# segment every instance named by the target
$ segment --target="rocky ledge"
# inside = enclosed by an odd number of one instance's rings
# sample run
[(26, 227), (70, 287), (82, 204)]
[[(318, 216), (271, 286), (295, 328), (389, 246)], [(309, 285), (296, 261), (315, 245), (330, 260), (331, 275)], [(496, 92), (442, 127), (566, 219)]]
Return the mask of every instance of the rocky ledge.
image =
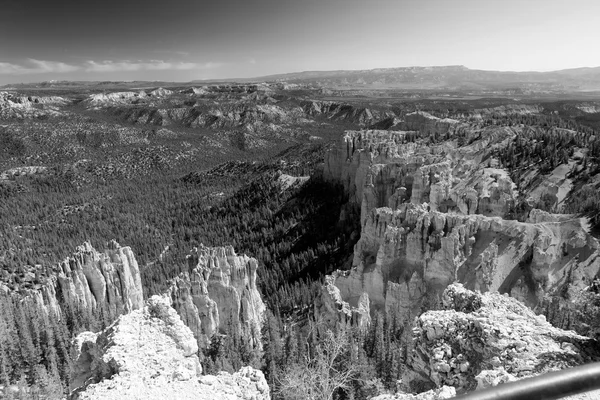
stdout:
[(525, 378), (598, 360), (599, 356), (596, 341), (580, 335), (554, 327), (547, 322), (544, 316), (537, 315), (517, 300), (497, 293), (482, 294), (468, 290), (459, 284), (452, 284), (445, 290), (442, 299), (445, 310), (429, 311), (421, 315), (416, 321), (408, 364), (409, 368), (403, 376), (403, 385), (411, 391), (419, 391), (435, 387), (452, 386), (459, 392), (485, 388), (507, 382)]
[(186, 327), (166, 297), (154, 296), (148, 300), (143, 308), (122, 316), (105, 330), (99, 333), (84, 332), (76, 338), (73, 348), (74, 365), (71, 376), (70, 399), (142, 399), (146, 400), (172, 398), (181, 399), (221, 399), (270, 400), (269, 389), (262, 372), (246, 367), (233, 374), (222, 372), (215, 376), (201, 376), (202, 371), (197, 355), (198, 347), (191, 330)]

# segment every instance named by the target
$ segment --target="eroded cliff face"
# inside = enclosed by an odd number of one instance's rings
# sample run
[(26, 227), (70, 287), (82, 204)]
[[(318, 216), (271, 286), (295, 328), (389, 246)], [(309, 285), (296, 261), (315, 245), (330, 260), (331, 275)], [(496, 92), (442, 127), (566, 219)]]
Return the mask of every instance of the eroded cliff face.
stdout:
[(58, 116), (64, 114), (60, 111), (60, 107), (70, 102), (62, 97), (54, 96), (46, 96), (42, 97), (32, 96), (25, 96), (9, 92), (0, 92), (0, 119), (16, 119), (35, 118), (51, 116)]
[(99, 333), (84, 332), (77, 337), (72, 350), (74, 362), (70, 383), (71, 399), (163, 399), (167, 398), (188, 399), (245, 399), (270, 400), (269, 389), (262, 372), (246, 367), (233, 374), (221, 372), (218, 376), (201, 376), (202, 371), (197, 355), (198, 347), (193, 334), (170, 305), (170, 297), (152, 296), (142, 308), (122, 316), (105, 330)]
[(403, 121), (399, 124), (399, 128), (406, 130), (411, 130), (420, 131), (425, 134), (443, 134), (454, 129), (460, 125), (460, 121), (449, 118), (438, 118), (426, 112), (419, 111), (405, 115)]
[(335, 281), (343, 299), (352, 299), (367, 292), (372, 305), (396, 312), (408, 321), (418, 314), (424, 305), (433, 305), (439, 302), (439, 297), (446, 286), (455, 281), (462, 282), (472, 289), (508, 293), (533, 308), (541, 304), (548, 295), (556, 294), (560, 288), (580, 282), (591, 282), (598, 271), (598, 242), (585, 232), (585, 221), (577, 218), (560, 221), (527, 223), (480, 215), (463, 215), (429, 210), (423, 205), (404, 203), (396, 211), (386, 207), (372, 210), (363, 226), (361, 238), (355, 247), (353, 269), (337, 275)]
[(304, 112), (308, 115), (314, 117), (324, 117), (331, 120), (355, 123), (362, 127), (366, 127), (378, 123), (390, 121), (392, 125), (395, 124), (396, 116), (391, 110), (383, 109), (375, 109), (364, 107), (357, 107), (350, 104), (331, 101), (313, 100), (305, 100), (301, 105)]
[[(445, 121), (447, 131), (434, 133), (448, 136), (447, 140), (432, 141), (428, 135), (424, 140), (422, 131), (347, 131), (337, 147), (325, 157), (324, 178), (343, 183), (352, 201), (361, 206), (361, 237), (355, 247), (352, 270), (333, 274), (324, 289), (324, 296), (329, 296), (332, 301), (322, 301), (322, 309), (350, 310), (363, 316), (354, 320), (368, 321), (364, 305), (368, 303), (370, 309), (384, 309), (395, 314), (408, 323), (425, 310), (438, 308), (443, 290), (453, 282), (461, 282), (469, 289), (507, 293), (540, 312), (546, 312), (552, 323), (588, 334), (590, 330), (565, 299), (591, 286), (600, 268), (599, 242), (589, 234), (587, 219), (533, 210), (525, 223), (509, 219), (519, 193), (509, 175), (493, 157), (495, 150), (503, 147), (519, 133), (519, 127), (479, 127)], [(415, 128), (429, 130), (432, 124), (440, 123), (421, 115), (414, 118)]]
[(452, 136), (462, 129), (467, 141), (476, 138), (468, 145), (459, 146), (456, 140), (448, 140), (441, 143), (426, 143), (415, 138), (423, 133), (408, 131), (383, 131), (379, 130), (347, 131), (338, 146), (328, 153), (325, 160), (324, 175), (326, 179), (341, 182), (356, 204), (361, 205), (361, 220), (363, 224), (370, 210), (379, 207), (396, 207), (405, 202), (416, 204), (427, 203), (431, 209), (446, 212), (457, 212), (465, 214), (478, 214), (503, 216), (513, 204), (517, 195), (516, 188), (506, 171), (495, 167), (493, 160), (482, 162), (494, 149), (502, 146), (519, 132), (508, 128), (483, 128), (469, 131), (463, 126), (453, 127)]
[(173, 280), (169, 292), (173, 305), (183, 320), (193, 333), (201, 347), (206, 347), (212, 335), (219, 333), (225, 333), (227, 329), (232, 328), (249, 341), (253, 347), (262, 348), (260, 337), (263, 316), (266, 309), (256, 285), (257, 260), (245, 255), (237, 255), (231, 246), (225, 247), (201, 247), (194, 250), (188, 258), (191, 272), (182, 274)]
[(143, 304), (143, 292), (139, 268), (131, 247), (122, 247), (115, 241), (111, 241), (103, 252), (97, 251), (87, 242), (77, 248), (75, 253), (58, 265), (58, 273), (37, 290), (31, 290), (27, 297), (36, 303), (38, 307), (57, 316), (61, 316), (63, 312), (61, 308), (63, 304), (93, 312), (105, 312), (107, 316), (114, 316), (140, 308)]
[(250, 130), (267, 129), (272, 125), (301, 124), (307, 121), (300, 107), (284, 108), (267, 101), (263, 104), (257, 104), (253, 102), (241, 101), (234, 101), (215, 104), (202, 102), (191, 107), (176, 105), (171, 108), (162, 108), (150, 105), (143, 107), (112, 107), (110, 111), (128, 122), (138, 124), (148, 124), (160, 126), (167, 126), (178, 124), (194, 128), (202, 127), (216, 129), (246, 128)]

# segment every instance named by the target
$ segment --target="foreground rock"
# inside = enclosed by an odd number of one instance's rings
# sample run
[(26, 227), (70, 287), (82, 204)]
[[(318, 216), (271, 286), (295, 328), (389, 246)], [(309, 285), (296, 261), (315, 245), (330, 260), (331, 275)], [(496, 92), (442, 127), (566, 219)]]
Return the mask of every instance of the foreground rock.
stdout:
[(380, 395), (373, 398), (370, 400), (442, 400), (454, 398), (456, 395), (456, 390), (452, 387), (445, 386), (438, 389), (433, 389), (426, 392), (415, 394), (401, 393)]
[(197, 355), (198, 348), (192, 332), (185, 326), (167, 298), (152, 296), (143, 308), (122, 316), (104, 331), (98, 334), (87, 332), (80, 334), (75, 341), (73, 352), (74, 362), (70, 387), (72, 399), (142, 399), (146, 400), (172, 398), (181, 399), (247, 399), (266, 400), (270, 399), (268, 386), (261, 372), (247, 367), (234, 374), (222, 373), (216, 376), (202, 376), (200, 364)]
[(453, 386), (460, 392), (490, 387), (506, 382), (517, 380), (598, 360), (599, 352), (595, 341), (574, 332), (556, 328), (515, 299), (495, 293), (482, 294), (470, 291), (459, 284), (453, 284), (446, 289), (443, 296), (444, 311), (427, 311), (418, 318), (413, 333), (412, 349), (407, 364), (409, 368), (403, 378), (403, 384), (415, 392), (434, 387)]

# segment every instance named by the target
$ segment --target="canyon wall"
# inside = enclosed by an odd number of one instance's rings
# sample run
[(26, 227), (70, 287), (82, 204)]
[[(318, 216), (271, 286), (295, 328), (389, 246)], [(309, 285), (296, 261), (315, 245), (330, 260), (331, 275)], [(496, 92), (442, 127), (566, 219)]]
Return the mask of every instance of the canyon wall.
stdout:
[(534, 209), (524, 223), (513, 220), (511, 215), (520, 194), (515, 183), (494, 157), (496, 151), (505, 147), (520, 131), (520, 127), (470, 126), (419, 115), (408, 125), (417, 131), (347, 131), (337, 146), (326, 156), (323, 175), (326, 179), (343, 184), (352, 201), (361, 206), (361, 237), (355, 247), (351, 270), (333, 274), (328, 280), (323, 293), (324, 299), (317, 308), (345, 310), (362, 316), (354, 320), (368, 321), (364, 308), (392, 311), (408, 323), (425, 310), (439, 307), (444, 289), (453, 282), (462, 282), (468, 289), (506, 293), (530, 307), (546, 313), (553, 324), (588, 334), (589, 330), (565, 300), (576, 293), (591, 288), (600, 268), (598, 241), (590, 235), (587, 219), (569, 215), (552, 214)]

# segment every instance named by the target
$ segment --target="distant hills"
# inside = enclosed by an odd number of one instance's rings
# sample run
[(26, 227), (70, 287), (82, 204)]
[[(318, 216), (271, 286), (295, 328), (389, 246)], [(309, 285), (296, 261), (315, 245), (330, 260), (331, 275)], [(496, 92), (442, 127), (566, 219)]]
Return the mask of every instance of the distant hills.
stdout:
[(464, 66), (443, 66), (439, 67), (418, 67), (384, 68), (367, 70), (313, 71), (267, 76), (256, 79), (262, 81), (284, 81), (292, 83), (307, 83), (321, 86), (334, 87), (354, 87), (414, 89), (452, 89), (463, 90), (492, 89), (490, 90), (511, 88), (529, 90), (554, 90), (577, 91), (600, 90), (600, 67), (592, 68), (581, 68), (547, 72), (515, 72), (491, 71), (470, 69)]
[(470, 69), (464, 66), (437, 66), (433, 67), (417, 67), (383, 68), (367, 70), (311, 71), (273, 75), (253, 78), (206, 80), (201, 80), (184, 83), (157, 81), (150, 82), (146, 81), (122, 82), (54, 81), (25, 84), (13, 84), (0, 87), (6, 89), (15, 89), (36, 88), (40, 89), (81, 87), (106, 90), (154, 87), (162, 87), (210, 85), (235, 82), (243, 83), (258, 82), (284, 82), (340, 89), (385, 89), (418, 90), (501, 91), (511, 90), (525, 92), (573, 92), (600, 91), (600, 67), (568, 69), (548, 72), (525, 72), (493, 71)]

